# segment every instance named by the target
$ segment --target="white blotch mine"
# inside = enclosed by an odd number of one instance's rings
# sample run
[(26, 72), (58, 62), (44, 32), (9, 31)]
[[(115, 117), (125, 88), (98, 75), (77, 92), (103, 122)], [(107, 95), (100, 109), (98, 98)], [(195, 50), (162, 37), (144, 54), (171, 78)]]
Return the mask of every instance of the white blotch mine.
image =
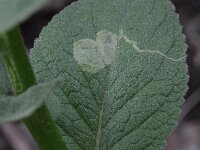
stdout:
[(96, 41), (91, 39), (86, 39), (80, 40), (74, 43), (73, 55), (74, 55), (75, 60), (81, 65), (81, 69), (84, 71), (86, 71), (94, 73), (103, 68), (107, 65), (111, 64), (111, 63), (114, 58), (116, 50), (117, 42), (119, 39), (117, 35), (105, 30), (104, 30), (97, 33)]
[(96, 41), (91, 39), (83, 39), (78, 41), (74, 43), (73, 54), (75, 59), (80, 66), (83, 71), (86, 71), (94, 73), (103, 68), (107, 65), (111, 64), (112, 60), (114, 59), (116, 50), (117, 44), (119, 40), (124, 39), (127, 43), (131, 44), (133, 48), (137, 51), (142, 53), (142, 52), (160, 55), (161, 56), (169, 60), (174, 61), (181, 61), (186, 57), (182, 57), (178, 59), (168, 57), (168, 56), (159, 51), (151, 50), (144, 50), (140, 49), (137, 45), (137, 42), (129, 39), (125, 34), (124, 36), (123, 30), (119, 30), (119, 36), (111, 32), (104, 30), (103, 31), (99, 31), (97, 34)]

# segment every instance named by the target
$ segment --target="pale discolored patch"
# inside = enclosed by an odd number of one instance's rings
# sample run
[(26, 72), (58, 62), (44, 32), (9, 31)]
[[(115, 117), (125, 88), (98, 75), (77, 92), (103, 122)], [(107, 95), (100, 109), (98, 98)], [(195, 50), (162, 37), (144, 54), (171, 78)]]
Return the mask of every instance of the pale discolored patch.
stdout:
[(80, 66), (83, 71), (86, 71), (94, 73), (103, 68), (107, 65), (111, 64), (112, 60), (114, 59), (116, 50), (117, 42), (122, 39), (126, 42), (132, 45), (133, 49), (140, 53), (146, 53), (153, 54), (161, 56), (166, 59), (173, 61), (184, 61), (185, 57), (186, 56), (184, 56), (180, 58), (172, 58), (161, 52), (156, 50), (148, 50), (140, 49), (138, 46), (136, 41), (132, 40), (131, 40), (125, 35), (124, 34), (123, 30), (119, 30), (119, 36), (111, 32), (104, 30), (97, 33), (96, 41), (91, 39), (83, 39), (78, 41), (74, 43), (73, 54), (75, 59)]
[(97, 34), (96, 41), (91, 39), (83, 39), (78, 41), (74, 43), (73, 53), (74, 57), (78, 64), (80, 64), (82, 70), (90, 72), (95, 73), (99, 70), (103, 68), (107, 65), (111, 64), (111, 63), (115, 56), (116, 48), (119, 37), (111, 32), (104, 30), (103, 31), (99, 31)]

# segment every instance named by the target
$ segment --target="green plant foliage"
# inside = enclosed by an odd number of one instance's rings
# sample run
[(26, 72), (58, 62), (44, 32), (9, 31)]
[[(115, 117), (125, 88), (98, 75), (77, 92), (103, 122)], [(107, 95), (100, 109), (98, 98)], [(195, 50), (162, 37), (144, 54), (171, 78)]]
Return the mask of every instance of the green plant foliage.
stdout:
[(58, 83), (58, 81), (56, 80), (33, 86), (19, 96), (0, 96), (0, 123), (14, 121), (16, 121), (26, 117), (30, 115), (39, 107), (40, 107), (47, 97), (50, 92), (52, 92), (52, 90)]
[(10, 84), (8, 76), (7, 76), (5, 68), (1, 59), (2, 59), (1, 54), (0, 57), (0, 96), (5, 96), (12, 93), (12, 91), (11, 84)]
[(43, 82), (61, 76), (65, 81), (50, 95), (50, 100), (46, 102), (51, 113), (54, 118), (57, 125), (60, 129), (69, 150), (140, 150), (144, 149), (153, 150), (159, 150), (163, 148), (165, 140), (176, 124), (180, 110), (187, 87), (188, 76), (185, 61), (185, 47), (184, 40), (178, 20), (173, 8), (168, 0), (80, 0), (74, 3), (52, 19), (51, 23), (44, 29), (31, 52), (31, 58), (38, 81)]
[(43, 5), (47, 1), (45, 0), (0, 0), (0, 33), (5, 32), (12, 28), (19, 23), (23, 21), (29, 17)]

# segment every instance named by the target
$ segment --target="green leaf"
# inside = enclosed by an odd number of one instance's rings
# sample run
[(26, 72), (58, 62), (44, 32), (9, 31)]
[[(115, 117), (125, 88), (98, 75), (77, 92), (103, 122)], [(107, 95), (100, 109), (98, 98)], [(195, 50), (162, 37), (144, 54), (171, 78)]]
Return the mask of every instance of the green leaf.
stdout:
[(12, 28), (16, 25), (23, 21), (29, 17), (36, 11), (43, 6), (46, 1), (47, 0), (0, 0), (0, 33), (5, 32)]
[(19, 96), (0, 96), (0, 123), (6, 122), (15, 121), (22, 119), (29, 116), (30, 115), (38, 108), (40, 107), (47, 97), (52, 90), (58, 84), (58, 80), (53, 80), (55, 81), (52, 81), (33, 86)]
[(65, 81), (50, 95), (50, 100), (46, 102), (55, 121), (60, 128), (64, 139), (67, 145), (70, 150), (139, 150), (143, 149), (154, 150), (159, 150), (163, 148), (165, 140), (175, 126), (178, 118), (185, 93), (187, 89), (188, 76), (185, 61), (185, 43), (177, 17), (172, 6), (168, 0), (80, 0), (65, 9), (58, 15), (52, 19), (51, 23), (44, 29), (31, 52), (32, 63), (38, 80), (43, 82), (61, 75)]
[(2, 58), (0, 54), (0, 96), (4, 96), (8, 95), (12, 93), (12, 88), (10, 83), (9, 80), (8, 76), (7, 76), (5, 68), (1, 59)]

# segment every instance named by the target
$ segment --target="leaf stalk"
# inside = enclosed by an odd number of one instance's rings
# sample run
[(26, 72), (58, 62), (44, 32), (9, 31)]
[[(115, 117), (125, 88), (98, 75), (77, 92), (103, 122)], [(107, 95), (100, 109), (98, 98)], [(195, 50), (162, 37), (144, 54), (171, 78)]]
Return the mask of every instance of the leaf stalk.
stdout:
[[(0, 51), (1, 51), (3, 55), (4, 65), (5, 65), (12, 84), (13, 90), (16, 95), (18, 95), (22, 93), (30, 87), (36, 84), (37, 84), (36, 79), (31, 66), (29, 59), (21, 34), (19, 27), (16, 27), (5, 33), (0, 35)], [(41, 150), (67, 150), (66, 144), (64, 142), (58, 128), (48, 110), (47, 106), (44, 103), (38, 110), (29, 117), (23, 120), (29, 130), (34, 138), (40, 149)]]

